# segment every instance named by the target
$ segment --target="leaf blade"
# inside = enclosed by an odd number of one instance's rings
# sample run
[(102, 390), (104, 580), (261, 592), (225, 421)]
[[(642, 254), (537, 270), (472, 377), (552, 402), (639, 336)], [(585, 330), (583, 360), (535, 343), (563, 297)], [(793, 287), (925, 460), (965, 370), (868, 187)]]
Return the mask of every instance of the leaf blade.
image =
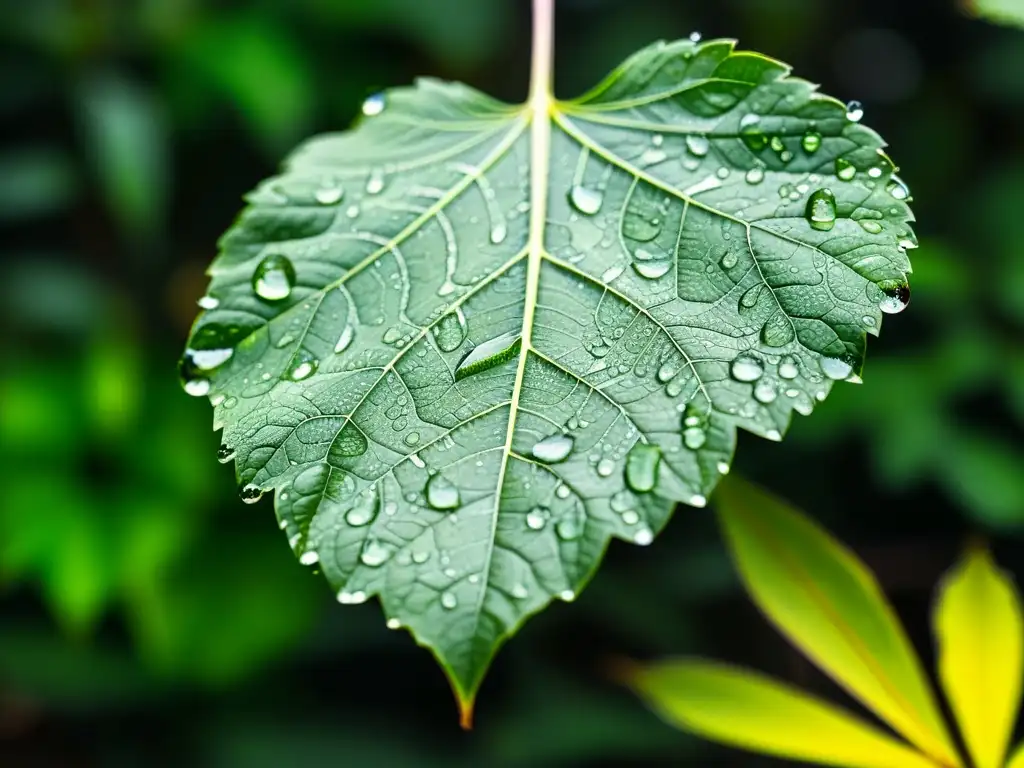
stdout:
[(894, 612), (868, 569), (850, 552), (809, 519), (776, 498), (747, 483), (732, 478), (720, 488), (717, 509), (735, 563), (754, 602), (774, 625), (818, 666), (920, 748), (946, 765), (961, 765), (921, 665)]
[(658, 663), (630, 670), (624, 677), (626, 682), (661, 717), (675, 726), (720, 743), (784, 758), (854, 768), (935, 768), (931, 761), (872, 725), (836, 706), (754, 672), (711, 662), (684, 660)]
[(1008, 576), (998, 570), (989, 553), (982, 548), (972, 548), (946, 578), (940, 589), (933, 620), (939, 655), (938, 664), (939, 676), (970, 752), (978, 768), (1000, 768), (1006, 755), (1021, 699), (1021, 680), (1024, 675), (1024, 621), (1019, 596)]

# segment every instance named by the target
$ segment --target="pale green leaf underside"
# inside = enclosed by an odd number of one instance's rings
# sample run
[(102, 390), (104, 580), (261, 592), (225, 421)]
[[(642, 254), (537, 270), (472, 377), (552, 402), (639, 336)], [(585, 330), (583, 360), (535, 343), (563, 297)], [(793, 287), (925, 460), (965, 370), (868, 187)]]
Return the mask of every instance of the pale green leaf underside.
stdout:
[[(611, 537), (648, 544), (679, 501), (699, 506), (729, 466), (737, 427), (779, 440), (794, 409), (807, 414), (833, 382), (859, 372), (866, 332), (877, 332), (887, 297), (878, 286), (905, 286), (910, 215), (878, 136), (775, 61), (714, 42), (656, 44), (636, 54), (592, 93), (574, 102), (552, 102), (550, 168), (531, 168), (529, 110), (499, 103), (465, 86), (428, 80), (387, 94), (352, 131), (312, 139), (295, 153), (284, 172), (250, 194), (248, 208), (222, 241), (209, 292), (186, 356), (193, 394), (209, 394), (246, 496), (274, 488), (278, 518), (300, 560), (318, 564), (343, 603), (379, 595), (391, 626), (405, 626), (440, 658), (462, 700), (471, 700), (496, 649), (526, 618), (556, 597), (571, 599), (593, 573)], [(545, 174), (549, 190), (542, 252), (530, 254), (530, 174)], [(806, 217), (809, 195), (826, 186), (835, 194), (837, 216), (830, 229), (813, 228)], [(529, 262), (540, 266), (537, 292), (526, 295)], [(271, 267), (257, 293), (252, 284), (261, 264)]]

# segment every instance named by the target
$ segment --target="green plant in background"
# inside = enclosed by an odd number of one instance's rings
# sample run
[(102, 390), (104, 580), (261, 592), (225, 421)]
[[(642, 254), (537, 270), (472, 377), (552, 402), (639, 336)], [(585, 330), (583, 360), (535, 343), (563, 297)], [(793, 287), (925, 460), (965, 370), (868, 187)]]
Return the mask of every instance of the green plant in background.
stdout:
[(777, 60), (734, 49), (732, 41), (658, 43), (638, 52), (583, 98), (561, 102), (552, 96), (553, 1), (536, 0), (531, 95), (523, 107), (507, 106), (463, 85), (430, 80), (370, 97), (354, 130), (311, 140), (248, 198), (250, 205), (224, 239), (181, 366), (186, 392), (210, 398), (224, 439), (219, 458), (235, 462), (242, 499), (251, 503), (273, 489), (278, 519), (301, 563), (320, 567), (342, 604), (380, 596), (390, 628), (407, 627), (444, 665), (468, 725), (476, 692), (495, 651), (525, 620), (555, 598), (571, 601), (591, 577), (611, 537), (649, 545), (677, 502), (700, 507), (731, 464), (737, 427), (779, 441), (794, 411), (808, 415), (836, 381), (859, 381), (867, 333), (878, 333), (884, 313), (900, 312), (909, 300), (910, 196), (876, 133), (861, 125), (862, 108), (822, 96)]
[(1024, 26), (1024, 2), (1020, 0), (963, 0), (963, 4), (967, 11), (973, 15), (998, 23), (1010, 25)]
[[(716, 508), (735, 563), (748, 592), (765, 616), (806, 656), (889, 725), (905, 742), (839, 707), (752, 672), (703, 660), (684, 660), (620, 667), (618, 676), (648, 702), (659, 715), (676, 726), (720, 742), (787, 758), (858, 768), (927, 768), (963, 766), (923, 669), (905, 633), (870, 571), (850, 552), (804, 515), (756, 486), (732, 480), (716, 495)], [(941, 584), (933, 616), (939, 678), (975, 768), (1002, 768), (1020, 704), (1024, 659), (1024, 621), (1020, 598), (1010, 579), (996, 568), (988, 551), (973, 545)], [(1024, 766), (1024, 743), (1005, 764), (1009, 768)]]

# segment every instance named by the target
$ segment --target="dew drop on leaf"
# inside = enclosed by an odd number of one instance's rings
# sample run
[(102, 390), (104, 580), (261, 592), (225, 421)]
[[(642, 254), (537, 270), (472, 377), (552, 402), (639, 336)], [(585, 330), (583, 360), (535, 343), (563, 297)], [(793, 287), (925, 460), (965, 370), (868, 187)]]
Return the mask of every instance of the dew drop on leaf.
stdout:
[(453, 592), (447, 591), (442, 594), (440, 599), (442, 607), (448, 610), (456, 609), (458, 602), (456, 595)]
[(291, 293), (297, 275), (291, 262), (285, 255), (275, 254), (266, 257), (260, 262), (253, 274), (252, 281), (252, 287), (257, 296), (266, 301), (280, 301), (286, 299)]
[(839, 156), (835, 161), (835, 172), (837, 177), (844, 181), (850, 181), (856, 176), (856, 167), (849, 161)]
[(183, 385), (184, 391), (191, 396), (200, 397), (208, 394), (211, 386), (209, 379), (199, 377), (185, 381)]
[(319, 561), (319, 556), (317, 552), (313, 550), (309, 550), (302, 553), (299, 558), (299, 562), (303, 565), (310, 566), (317, 564)]
[(630, 450), (626, 457), (625, 474), (627, 484), (634, 491), (640, 493), (650, 492), (656, 484), (658, 471), (662, 457), (660, 448), (656, 445), (638, 442)]
[(342, 604), (347, 604), (352, 605), (364, 603), (368, 597), (364, 591), (355, 591), (351, 592), (344, 590), (338, 592), (337, 597), (337, 601)]
[(633, 540), (635, 544), (642, 546), (649, 546), (653, 541), (653, 533), (650, 528), (645, 526), (639, 528), (635, 531)]
[(813, 131), (809, 131), (802, 136), (801, 146), (805, 152), (811, 154), (816, 152), (821, 147), (822, 139), (821, 134)]
[(766, 321), (761, 330), (761, 340), (769, 347), (781, 347), (787, 345), (795, 339), (795, 330), (791, 321), (783, 312), (777, 312)]
[(335, 353), (340, 353), (345, 351), (350, 345), (354, 337), (354, 329), (350, 324), (346, 324), (345, 328), (342, 331), (335, 345), (334, 350)]
[(860, 101), (852, 100), (846, 104), (846, 118), (852, 122), (858, 122), (864, 117), (864, 110)]
[(200, 308), (208, 311), (216, 309), (220, 303), (218, 299), (210, 295), (205, 295), (197, 300), (197, 304)]
[(217, 450), (217, 460), (222, 464), (230, 462), (236, 455), (236, 451), (223, 442)]
[(388, 561), (392, 555), (394, 551), (392, 547), (380, 541), (378, 538), (371, 536), (367, 540), (360, 555), (360, 561), (362, 564), (372, 568), (379, 567)]
[(791, 380), (796, 378), (799, 374), (799, 369), (795, 359), (790, 356), (785, 356), (780, 362), (778, 368), (778, 374), (782, 379)]
[(465, 340), (467, 333), (466, 319), (460, 306), (454, 311), (443, 316), (437, 323), (433, 330), (433, 334), (438, 347), (444, 352), (451, 352), (458, 348)]
[(528, 528), (535, 531), (543, 530), (550, 516), (550, 511), (547, 507), (538, 506), (531, 509), (526, 516), (526, 523)]
[(685, 144), (688, 152), (696, 157), (703, 157), (708, 154), (710, 147), (710, 143), (707, 137), (702, 134), (688, 134), (685, 138)]
[(259, 501), (262, 497), (264, 493), (260, 487), (252, 483), (242, 484), (239, 490), (239, 496), (242, 501), (247, 504), (253, 504)]
[(363, 115), (370, 117), (375, 116), (383, 112), (386, 105), (386, 95), (382, 92), (378, 92), (366, 98), (362, 104), (361, 109)]
[(579, 185), (573, 185), (569, 194), (569, 200), (575, 209), (587, 215), (594, 215), (600, 211), (603, 201), (603, 194), (601, 191)]
[(366, 525), (373, 521), (378, 514), (379, 504), (379, 498), (375, 490), (370, 490), (361, 494), (350, 509), (345, 513), (345, 520), (348, 525), (355, 527), (361, 527)]
[(909, 285), (903, 281), (888, 281), (878, 284), (884, 296), (879, 304), (879, 308), (884, 312), (888, 314), (895, 314), (903, 311), (909, 304), (911, 293)]
[(547, 437), (535, 443), (531, 450), (533, 457), (545, 463), (556, 463), (565, 460), (571, 452), (574, 445), (574, 438), (564, 434), (556, 434)]
[(829, 379), (836, 380), (845, 380), (850, 376), (853, 370), (852, 364), (845, 360), (840, 358), (830, 357), (822, 357), (819, 364), (822, 371)]
[(438, 510), (452, 510), (458, 508), (461, 502), (458, 488), (440, 472), (431, 476), (426, 486), (426, 498), (429, 505)]
[(833, 192), (829, 189), (818, 189), (808, 199), (806, 210), (806, 217), (812, 228), (823, 231), (831, 230), (835, 226), (836, 216), (836, 202)]
[(739, 356), (733, 362), (731, 368), (731, 374), (737, 381), (746, 382), (752, 382), (758, 380), (764, 374), (764, 369), (761, 363), (755, 358), (748, 356)]

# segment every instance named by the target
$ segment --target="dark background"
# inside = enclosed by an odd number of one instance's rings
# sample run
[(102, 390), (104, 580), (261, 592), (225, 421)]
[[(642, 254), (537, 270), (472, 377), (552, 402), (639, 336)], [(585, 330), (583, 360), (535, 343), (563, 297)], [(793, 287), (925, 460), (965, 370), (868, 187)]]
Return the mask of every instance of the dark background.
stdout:
[[(530, 7), (521, 0), (0, 0), (0, 234), (0, 361), (0, 766), (190, 766), (254, 768), (288, 766), (764, 766), (782, 764), (701, 743), (666, 727), (604, 674), (610, 655), (652, 658), (691, 652), (755, 666), (841, 701), (849, 701), (777, 636), (740, 592), (709, 511), (681, 508), (663, 536), (647, 550), (614, 543), (598, 576), (575, 604), (552, 604), (502, 650), (481, 692), (474, 733), (460, 732), (449, 688), (429, 653), (384, 626), (377, 604), (339, 607), (321, 579), (296, 563), (275, 523), (269, 500), (250, 508), (238, 502), (230, 469), (217, 465), (209, 406), (180, 392), (175, 369), (218, 238), (241, 208), (241, 198), (306, 135), (347, 126), (367, 94), (426, 75), (462, 80), (512, 102), (526, 97)], [(735, 469), (797, 503), (853, 547), (876, 571), (928, 660), (928, 616), (933, 586), (972, 532), (987, 535), (1004, 567), (1024, 573), (1024, 34), (969, 18), (949, 0), (924, 2), (801, 0), (557, 0), (556, 91), (565, 98), (583, 91), (639, 46), (700, 31), (779, 58), (841, 100), (860, 99), (912, 190), (922, 248), (915, 252), (912, 305), (871, 342), (862, 386), (840, 385), (811, 418), (798, 417), (782, 446), (742, 435)]]

